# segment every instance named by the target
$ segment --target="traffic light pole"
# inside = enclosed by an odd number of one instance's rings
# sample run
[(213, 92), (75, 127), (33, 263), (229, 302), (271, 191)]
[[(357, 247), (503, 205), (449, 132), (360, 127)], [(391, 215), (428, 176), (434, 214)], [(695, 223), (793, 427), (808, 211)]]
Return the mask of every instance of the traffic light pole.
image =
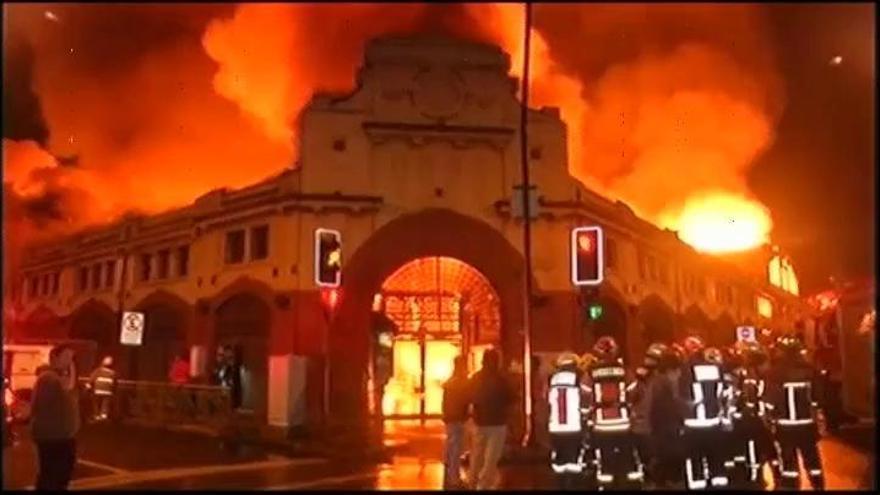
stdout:
[(524, 279), (523, 310), (523, 330), (524, 346), (523, 353), (524, 387), (525, 432), (522, 442), (523, 447), (528, 445), (533, 434), (532, 430), (531, 363), (531, 318), (532, 272), (531, 261), (531, 217), (529, 195), (530, 190), (527, 129), (528, 119), (528, 97), (529, 81), (531, 17), (532, 11), (530, 2), (525, 2), (525, 10), (521, 106), (520, 125), (520, 156), (522, 172), (522, 201), (524, 217), (523, 240), (525, 268)]

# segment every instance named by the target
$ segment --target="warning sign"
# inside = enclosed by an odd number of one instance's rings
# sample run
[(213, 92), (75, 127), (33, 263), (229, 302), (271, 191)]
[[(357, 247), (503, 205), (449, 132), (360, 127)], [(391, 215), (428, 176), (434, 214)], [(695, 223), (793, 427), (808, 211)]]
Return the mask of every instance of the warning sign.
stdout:
[(145, 318), (144, 313), (138, 312), (124, 312), (122, 318), (121, 327), (120, 342), (124, 345), (138, 346), (142, 344), (142, 339), (143, 335)]
[(736, 337), (738, 342), (756, 342), (756, 331), (755, 327), (751, 326), (739, 326), (736, 330)]

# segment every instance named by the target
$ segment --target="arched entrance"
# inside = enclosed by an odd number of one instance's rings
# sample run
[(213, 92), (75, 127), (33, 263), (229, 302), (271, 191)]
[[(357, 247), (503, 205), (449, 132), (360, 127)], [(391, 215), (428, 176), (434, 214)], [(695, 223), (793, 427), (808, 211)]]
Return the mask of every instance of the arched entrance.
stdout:
[(700, 308), (695, 305), (690, 305), (685, 312), (683, 316), (683, 330), (685, 336), (700, 336), (704, 341), (708, 342), (710, 330), (712, 326), (712, 323), (706, 314)]
[[(438, 416), (442, 411), (442, 384), (451, 376), (454, 358), (460, 354), (467, 357), (469, 372), (478, 370), (483, 350), (499, 344), (501, 328), (500, 302), (496, 292), (487, 279), (475, 268), (455, 258), (434, 256), (415, 259), (402, 266), (383, 282), (380, 293), (375, 296), (376, 306), (392, 324), (393, 332), (392, 373), (384, 388), (382, 403), (373, 405), (374, 413), (379, 407), (384, 417), (425, 417)], [(374, 372), (370, 380), (375, 380), (378, 374)]]
[(89, 300), (74, 311), (70, 318), (70, 338), (93, 341), (96, 345), (97, 360), (106, 355), (111, 355), (118, 361), (120, 348), (117, 344), (119, 340), (118, 321), (117, 313), (104, 303), (94, 300)]
[(138, 305), (136, 310), (145, 313), (145, 326), (142, 345), (134, 348), (132, 358), (132, 376), (134, 380), (157, 381), (167, 381), (171, 364), (175, 356), (187, 352), (185, 329), (185, 321), (187, 309), (186, 303), (175, 296), (162, 292), (157, 292), (145, 299)]
[(268, 377), (268, 343), (271, 320), (271, 308), (261, 297), (250, 292), (241, 292), (230, 296), (218, 305), (215, 314), (215, 331), (217, 346), (228, 346), (233, 349), (237, 362), (240, 366), (241, 394), (238, 404), (241, 410), (252, 413), (259, 418), (265, 417), (267, 409)]
[(26, 332), (23, 336), (26, 338), (51, 339), (63, 338), (63, 329), (61, 324), (62, 320), (50, 309), (44, 305), (41, 305), (28, 315), (24, 320), (24, 328)]
[(368, 382), (371, 310), (374, 296), (393, 273), (412, 260), (428, 257), (448, 257), (457, 259), (474, 268), (490, 282), (499, 299), (500, 326), (500, 349), (506, 367), (511, 359), (522, 359), (522, 314), (523, 258), (497, 229), (479, 220), (446, 209), (429, 209), (399, 217), (378, 229), (361, 245), (346, 262), (338, 311), (329, 331), (330, 351), (330, 406), (332, 420), (344, 422), (366, 417), (369, 413)]
[(649, 295), (639, 306), (639, 318), (642, 328), (642, 341), (645, 346), (654, 342), (671, 343), (675, 338), (675, 327), (674, 314), (671, 308), (657, 295)]

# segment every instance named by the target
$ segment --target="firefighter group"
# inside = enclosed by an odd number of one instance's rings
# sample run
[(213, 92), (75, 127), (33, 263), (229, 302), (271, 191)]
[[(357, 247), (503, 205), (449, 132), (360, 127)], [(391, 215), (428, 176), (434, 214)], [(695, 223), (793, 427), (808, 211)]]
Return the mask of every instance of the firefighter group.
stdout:
[(800, 483), (798, 452), (802, 458), (812, 488), (824, 489), (816, 420), (819, 376), (806, 358), (806, 350), (796, 337), (781, 337), (769, 349), (756, 342), (742, 341), (727, 349), (707, 347), (699, 337), (687, 337), (682, 343), (650, 345), (630, 382), (617, 342), (608, 335), (598, 339), (590, 354), (562, 353), (551, 376), (548, 391), (551, 465), (561, 489), (589, 488), (594, 489), (686, 488), (690, 490), (732, 489), (766, 489), (763, 469), (768, 466), (776, 489), (799, 489)]

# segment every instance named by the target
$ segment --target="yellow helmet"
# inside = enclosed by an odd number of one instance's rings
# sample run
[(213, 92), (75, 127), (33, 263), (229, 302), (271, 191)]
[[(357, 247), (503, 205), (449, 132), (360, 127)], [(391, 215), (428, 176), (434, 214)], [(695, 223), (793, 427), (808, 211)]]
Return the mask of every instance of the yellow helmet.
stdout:
[(564, 352), (559, 355), (556, 361), (556, 366), (560, 367), (578, 364), (578, 357), (576, 354), (568, 352)]

